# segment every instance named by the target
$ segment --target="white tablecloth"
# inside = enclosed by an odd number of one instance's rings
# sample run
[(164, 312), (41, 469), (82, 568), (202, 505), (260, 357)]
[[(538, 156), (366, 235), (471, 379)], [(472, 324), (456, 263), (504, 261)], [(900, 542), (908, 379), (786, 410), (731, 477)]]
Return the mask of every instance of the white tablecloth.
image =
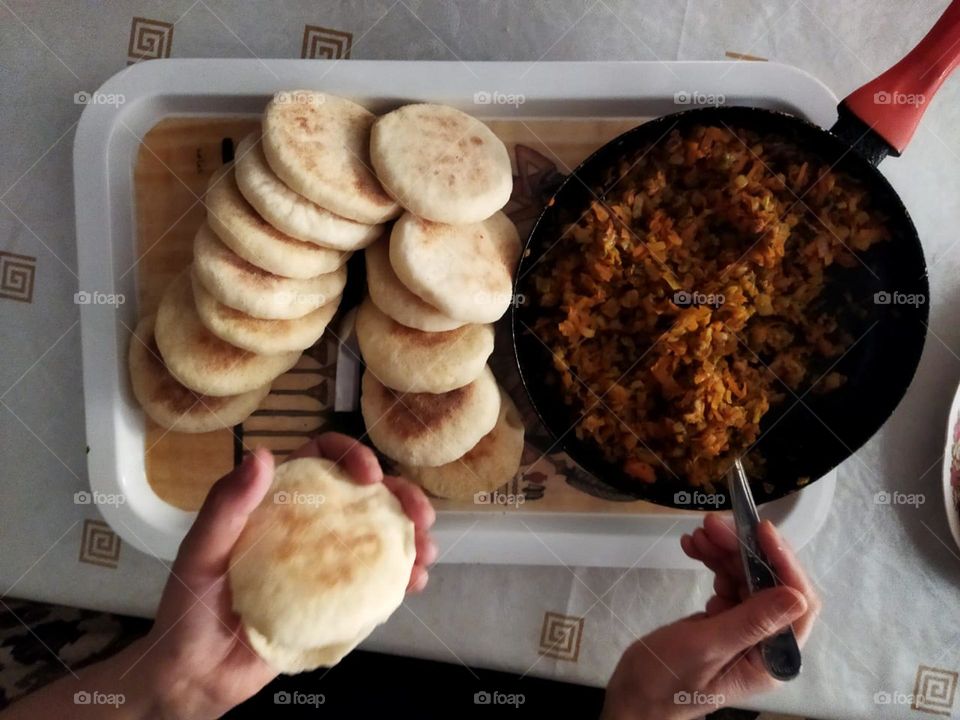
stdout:
[[(616, 0), (577, 2), (400, 0), (375, 3), (288, 3), (268, 9), (217, 1), (85, 4), (8, 0), (0, 5), (0, 136), (4, 141), (0, 172), (0, 594), (149, 615), (166, 575), (165, 565), (120, 543), (91, 506), (74, 504), (73, 493), (87, 487), (73, 219), (71, 152), (74, 127), (82, 109), (73, 94), (93, 90), (127, 63), (147, 56), (300, 57), (304, 52), (391, 59), (634, 60), (724, 59), (728, 52), (772, 59), (805, 68), (843, 95), (896, 61), (920, 38), (946, 4), (941, 0), (831, 0), (688, 2)], [(882, 165), (915, 219), (928, 256), (932, 293), (930, 334), (917, 377), (902, 405), (877, 437), (841, 468), (834, 507), (825, 528), (801, 553), (824, 598), (823, 617), (809, 642), (803, 677), (752, 705), (811, 716), (869, 718), (960, 713), (953, 701), (960, 661), (960, 633), (955, 626), (960, 560), (944, 519), (940, 480), (946, 414), (960, 374), (960, 233), (960, 78), (953, 78), (933, 101), (907, 154)], [(678, 571), (443, 566), (435, 569), (428, 593), (409, 600), (365, 647), (599, 685), (605, 682), (621, 651), (635, 636), (700, 607), (710, 593), (709, 574)], [(875, 504), (874, 497), (882, 489), (925, 495), (920, 507)], [(929, 697), (912, 710), (917, 694)]]

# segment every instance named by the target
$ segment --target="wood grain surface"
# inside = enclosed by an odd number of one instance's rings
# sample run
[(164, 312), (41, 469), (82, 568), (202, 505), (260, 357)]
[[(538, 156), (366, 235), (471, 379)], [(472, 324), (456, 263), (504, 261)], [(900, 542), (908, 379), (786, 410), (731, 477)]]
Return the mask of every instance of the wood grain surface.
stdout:
[[(138, 307), (141, 315), (155, 312), (166, 285), (191, 262), (193, 237), (205, 218), (203, 194), (210, 175), (232, 156), (232, 150), (243, 136), (260, 126), (257, 117), (192, 117), (166, 119), (151, 129), (143, 139), (134, 171), (138, 254)], [(197, 510), (213, 482), (232, 468), (243, 452), (258, 446), (268, 447), (281, 458), (323, 427), (333, 399), (337, 345), (334, 320), (324, 337), (303, 356), (296, 367), (277, 379), (258, 411), (237, 428), (196, 435), (169, 432), (148, 420), (145, 441), (147, 479), (159, 497), (184, 510)], [(565, 174), (599, 146), (641, 121), (637, 118), (612, 120), (494, 120), (487, 123), (508, 146), (514, 163), (515, 193), (507, 209), (524, 235), (539, 209), (540, 200), (530, 188), (550, 175)], [(563, 456), (529, 444), (524, 455), (523, 476), (504, 486), (503, 492), (526, 495), (523, 511), (646, 513), (671, 512), (646, 503), (615, 501), (592, 489)], [(437, 501), (438, 510), (496, 511), (502, 507)], [(503, 333), (498, 333), (497, 355), (503, 358), (505, 374), (510, 360)], [(511, 395), (519, 391), (498, 373)]]

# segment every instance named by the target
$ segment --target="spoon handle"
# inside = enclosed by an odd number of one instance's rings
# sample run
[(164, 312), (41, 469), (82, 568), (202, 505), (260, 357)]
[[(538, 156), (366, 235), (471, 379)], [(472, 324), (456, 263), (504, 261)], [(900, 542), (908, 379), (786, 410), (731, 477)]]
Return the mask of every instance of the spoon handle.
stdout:
[[(751, 595), (779, 584), (775, 575), (757, 541), (759, 518), (744, 468), (739, 457), (728, 473), (727, 478), (734, 518), (740, 546), (740, 552), (748, 587)], [(790, 680), (799, 675), (802, 659), (793, 628), (789, 626), (778, 634), (761, 643), (761, 653), (764, 664), (771, 676), (779, 680)]]

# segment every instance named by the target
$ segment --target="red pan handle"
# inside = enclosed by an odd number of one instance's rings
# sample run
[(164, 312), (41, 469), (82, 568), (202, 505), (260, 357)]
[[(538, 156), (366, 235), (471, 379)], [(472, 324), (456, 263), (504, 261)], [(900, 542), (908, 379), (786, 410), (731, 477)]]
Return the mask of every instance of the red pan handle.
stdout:
[(943, 82), (960, 62), (960, 0), (953, 0), (933, 27), (914, 49), (895, 65), (878, 77), (851, 93), (842, 104), (887, 142), (899, 155), (910, 141), (927, 106)]

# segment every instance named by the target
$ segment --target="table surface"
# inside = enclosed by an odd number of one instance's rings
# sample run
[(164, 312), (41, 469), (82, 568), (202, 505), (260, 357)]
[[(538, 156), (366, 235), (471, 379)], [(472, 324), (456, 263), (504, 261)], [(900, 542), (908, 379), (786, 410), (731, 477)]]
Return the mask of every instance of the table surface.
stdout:
[[(385, 0), (381, 2), (286, 3), (280, 8), (205, 0), (141, 4), (68, 4), (22, 0), (0, 0), (0, 137), (7, 139), (0, 161), (0, 351), (0, 594), (124, 612), (150, 612), (167, 574), (166, 565), (119, 542), (92, 506), (74, 503), (74, 492), (87, 488), (73, 206), (72, 140), (82, 107), (74, 94), (92, 91), (125, 65), (158, 57), (342, 57), (346, 58), (551, 61), (556, 60), (773, 60), (803, 67), (842, 96), (895, 62), (921, 37), (945, 6), (944, 0), (918, 0), (907, 13), (897, 0), (794, 0), (790, 2), (671, 0), (503, 1)], [(800, 554), (824, 598), (824, 612), (805, 652), (805, 673), (787, 687), (752, 701), (753, 707), (823, 717), (877, 718), (956, 713), (954, 698), (960, 666), (960, 632), (955, 627), (960, 561), (944, 518), (940, 477), (947, 412), (960, 375), (960, 324), (953, 308), (960, 292), (960, 129), (960, 78), (953, 78), (932, 102), (908, 152), (882, 167), (912, 213), (928, 256), (931, 286), (930, 334), (916, 379), (901, 406), (876, 437), (840, 468), (835, 504), (823, 530)], [(428, 592), (407, 602), (364, 647), (598, 685), (604, 683), (624, 646), (658, 625), (698, 609), (712, 592), (707, 572), (449, 565), (435, 568)], [(921, 503), (902, 505), (875, 502), (880, 491), (919, 495)]]

